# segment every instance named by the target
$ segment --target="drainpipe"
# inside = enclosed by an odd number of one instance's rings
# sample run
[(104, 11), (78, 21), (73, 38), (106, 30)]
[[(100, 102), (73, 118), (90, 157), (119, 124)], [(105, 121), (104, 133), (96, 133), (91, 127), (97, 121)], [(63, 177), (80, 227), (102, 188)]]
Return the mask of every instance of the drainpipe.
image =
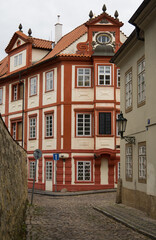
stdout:
[(22, 83), (23, 87), (23, 94), (22, 109), (22, 146), (24, 149), (24, 100), (25, 86), (24, 81), (21, 80), (21, 72), (19, 72), (19, 81), (21, 85)]

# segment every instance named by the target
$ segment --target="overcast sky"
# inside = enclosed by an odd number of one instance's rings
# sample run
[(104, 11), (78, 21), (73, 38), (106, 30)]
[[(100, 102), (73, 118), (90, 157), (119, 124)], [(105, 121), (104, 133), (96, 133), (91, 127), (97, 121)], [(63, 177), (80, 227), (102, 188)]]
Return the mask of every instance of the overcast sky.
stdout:
[(60, 21), (63, 25), (63, 35), (69, 32), (89, 19), (89, 13), (91, 9), (96, 16), (102, 13), (102, 8), (105, 3), (108, 15), (114, 16), (115, 9), (119, 14), (119, 20), (125, 24), (121, 29), (127, 36), (133, 31), (134, 27), (129, 24), (128, 21), (143, 1), (144, 0), (77, 0), (79, 1), (73, 0), (6, 0), (0, 2), (0, 60), (6, 56), (5, 49), (14, 33), (14, 32), (18, 31), (18, 27), (20, 23), (23, 25), (23, 31), (26, 35), (29, 28), (31, 28), (33, 37), (45, 39), (50, 40), (54, 40), (55, 31), (54, 30), (54, 26), (57, 21), (57, 15), (60, 15)]

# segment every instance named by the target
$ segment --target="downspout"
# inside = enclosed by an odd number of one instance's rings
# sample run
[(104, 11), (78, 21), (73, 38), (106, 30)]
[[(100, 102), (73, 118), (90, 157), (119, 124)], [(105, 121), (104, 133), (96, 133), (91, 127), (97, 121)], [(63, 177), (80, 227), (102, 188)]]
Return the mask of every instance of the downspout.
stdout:
[(21, 85), (22, 83), (23, 87), (23, 94), (22, 109), (22, 146), (24, 149), (24, 98), (25, 88), (24, 81), (21, 80), (21, 72), (19, 72), (19, 81)]

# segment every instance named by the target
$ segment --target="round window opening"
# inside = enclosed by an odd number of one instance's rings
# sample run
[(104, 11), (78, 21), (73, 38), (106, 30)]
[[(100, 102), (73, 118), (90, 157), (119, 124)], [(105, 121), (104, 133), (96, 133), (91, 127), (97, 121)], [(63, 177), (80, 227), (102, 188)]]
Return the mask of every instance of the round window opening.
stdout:
[(17, 42), (17, 46), (21, 45), (21, 41), (19, 39)]
[(96, 38), (97, 42), (100, 44), (107, 44), (111, 42), (111, 36), (107, 34), (98, 34)]

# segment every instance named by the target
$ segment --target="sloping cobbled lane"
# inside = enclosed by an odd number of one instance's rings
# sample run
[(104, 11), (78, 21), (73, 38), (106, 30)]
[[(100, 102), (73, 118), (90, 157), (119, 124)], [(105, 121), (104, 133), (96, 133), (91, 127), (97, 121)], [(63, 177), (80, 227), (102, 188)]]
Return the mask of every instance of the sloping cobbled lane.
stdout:
[[(75, 196), (64, 196), (58, 197), (54, 196), (34, 195), (34, 199), (33, 206), (29, 206), (27, 212), (27, 222), (26, 220), (27, 228), (27, 240), (146, 240), (151, 239), (132, 230), (110, 218), (98, 212), (93, 209), (93, 205), (95, 206), (101, 207), (111, 202), (115, 202), (115, 193), (104, 193), (100, 194), (96, 194)], [(31, 198), (31, 195), (28, 196)]]

